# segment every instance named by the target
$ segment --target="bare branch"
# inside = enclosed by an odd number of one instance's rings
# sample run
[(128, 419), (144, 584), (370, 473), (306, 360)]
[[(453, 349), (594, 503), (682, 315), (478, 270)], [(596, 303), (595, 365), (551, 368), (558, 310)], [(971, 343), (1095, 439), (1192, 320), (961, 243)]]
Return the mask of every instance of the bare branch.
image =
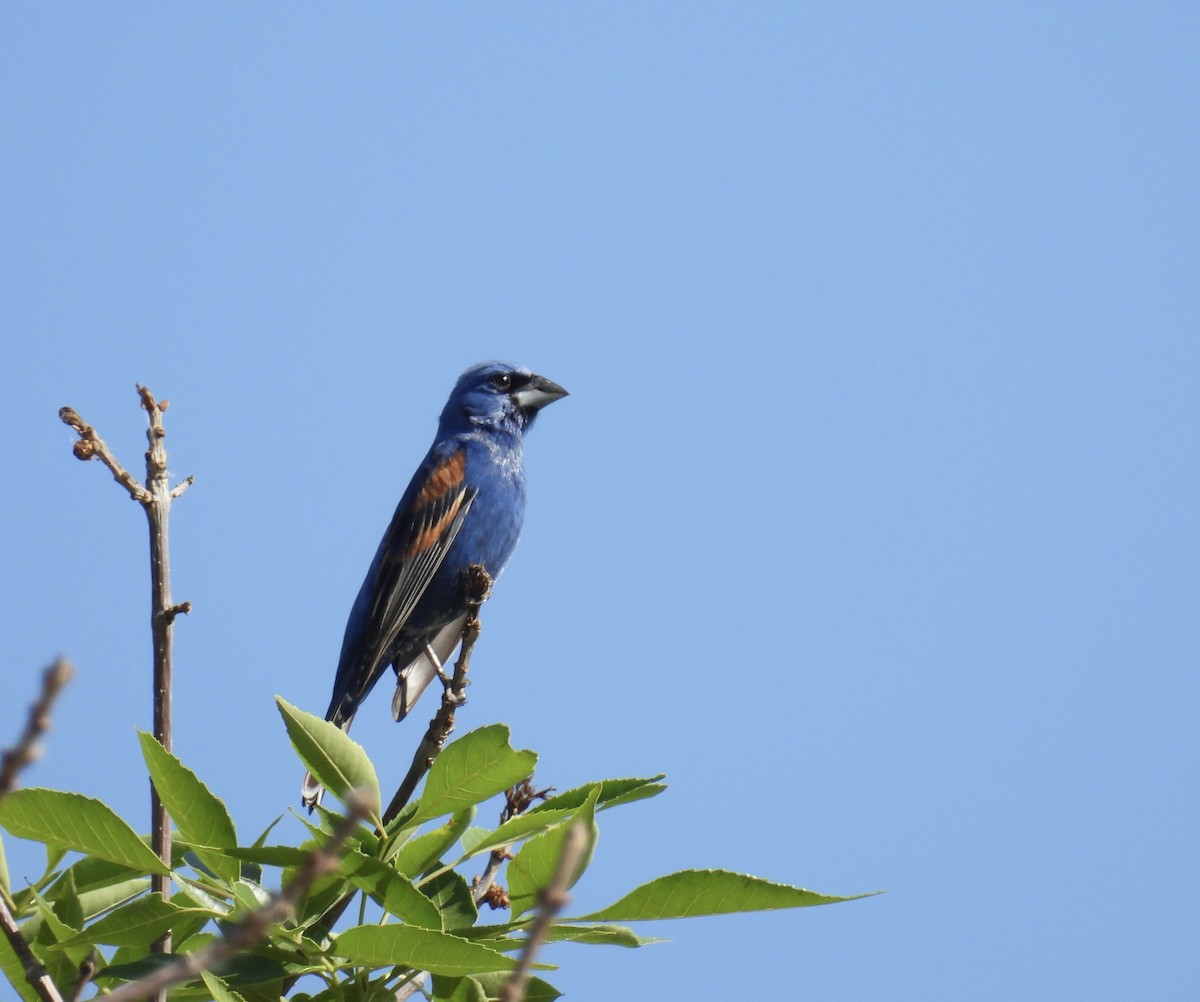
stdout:
[(502, 907), (499, 897), (495, 893), (494, 882), (500, 868), (505, 861), (511, 857), (507, 851), (507, 847), (499, 847), (490, 853), (488, 862), (483, 872), (480, 876), (473, 879), (471, 887), (473, 899), (477, 906), (485, 902), (497, 902), (493, 907)]
[(409, 770), (383, 816), (385, 824), (393, 820), (408, 803), (421, 779), (430, 768), (454, 729), (456, 709), (466, 702), (467, 674), (473, 649), (481, 631), (479, 616), (481, 606), (490, 597), (492, 578), (482, 564), (472, 564), (468, 569), (465, 587), (467, 602), (467, 617), (463, 626), (462, 643), (452, 678), (443, 680), (443, 692), (441, 704), (418, 747)]
[(163, 612), (163, 616), (173, 621), (178, 615), (183, 615), (190, 614), (192, 607), (190, 601), (186, 601), (172, 606)]
[(17, 776), (20, 771), (35, 761), (39, 754), (38, 739), (49, 728), (51, 708), (58, 695), (73, 676), (74, 670), (70, 663), (60, 657), (43, 672), (41, 692), (30, 708), (26, 725), (16, 745), (5, 750), (0, 758), (0, 798), (16, 788)]
[[(64, 686), (70, 681), (74, 671), (70, 663), (60, 657), (43, 672), (40, 694), (30, 708), (27, 723), (16, 745), (4, 751), (0, 767), (0, 799), (16, 788), (18, 773), (36, 759), (38, 753), (37, 739), (48, 730), (52, 705)], [(63, 1002), (62, 997), (45, 968), (33, 953), (23, 935), (4, 894), (0, 894), (0, 928), (21, 963), (27, 980), (42, 1002)]]
[(60, 419), (75, 430), (79, 437), (73, 449), (74, 455), (81, 460), (99, 459), (112, 473), (116, 481), (123, 486), (134, 500), (146, 506), (151, 500), (150, 492), (119, 463), (106, 444), (98, 435), (93, 427), (85, 423), (79, 415), (70, 407), (62, 407), (59, 411)]
[(420, 993), (424, 993), (426, 983), (429, 978), (428, 972), (415, 972), (412, 979), (398, 986), (395, 992), (395, 999), (399, 1002), (403, 1002), (415, 995)]
[(133, 1002), (146, 999), (176, 984), (197, 978), (204, 971), (217, 968), (239, 953), (252, 948), (264, 939), (272, 926), (293, 917), (296, 902), (306, 894), (320, 877), (336, 871), (345, 842), (376, 807), (363, 793), (355, 792), (347, 799), (347, 815), (336, 828), (326, 845), (312, 851), (303, 865), (283, 889), (275, 894), (264, 907), (249, 914), (223, 936), (203, 949), (183, 956), (173, 963), (137, 981), (122, 986), (106, 997), (106, 1002)]
[[(153, 658), (153, 734), (167, 752), (172, 750), (173, 627), (177, 612), (171, 597), (168, 534), (168, 519), (172, 500), (167, 469), (167, 456), (162, 415), (166, 408), (166, 402), (160, 405), (146, 386), (138, 384), (136, 388), (147, 417), (146, 485), (151, 499), (145, 506), (149, 529), (151, 588), (151, 623)], [(156, 789), (151, 787), (151, 837), (153, 850), (169, 868), (171, 863), (171, 827), (169, 815)], [(166, 874), (154, 874), (152, 878), (151, 889), (166, 901), (170, 893), (170, 880)], [(151, 945), (152, 953), (170, 953), (171, 935), (169, 930)], [(165, 1002), (165, 994), (159, 994), (159, 1002)]]
[(80, 1002), (84, 991), (95, 975), (98, 969), (97, 957), (99, 952), (94, 948), (80, 965), (78, 978), (69, 1002)]
[[(137, 383), (136, 389), (148, 419), (145, 484), (140, 483), (118, 462), (102, 439), (71, 407), (60, 408), (59, 417), (79, 435), (73, 451), (80, 460), (99, 459), (109, 468), (115, 478), (143, 508), (148, 518), (151, 573), (151, 621), (153, 656), (153, 731), (155, 737), (168, 752), (172, 747), (172, 649), (174, 620), (191, 609), (189, 603), (173, 604), (170, 588), (168, 519), (171, 503), (194, 481), (191, 476), (172, 489), (169, 482), (163, 416), (169, 401), (157, 401), (147, 387)], [(151, 841), (153, 850), (169, 868), (171, 859), (171, 839), (170, 818), (156, 790), (151, 786)], [(154, 873), (151, 879), (151, 889), (165, 900), (169, 897), (169, 876)], [(152, 953), (170, 953), (171, 937), (169, 930), (151, 945)]]
[(3, 894), (0, 894), (0, 927), (13, 950), (21, 962), (27, 981), (43, 1002), (64, 1002), (61, 995), (44, 967), (32, 952), (8, 906)]
[(568, 893), (572, 878), (578, 871), (588, 844), (588, 832), (584, 823), (577, 820), (569, 826), (554, 875), (550, 883), (541, 893), (538, 915), (530, 930), (517, 966), (500, 992), (500, 1002), (520, 1002), (524, 997), (527, 979), (537, 954), (544, 943), (554, 919), (570, 900)]
[[(471, 887), (474, 901), (478, 905), (486, 902), (492, 909), (509, 908), (508, 894), (501, 888), (493, 883), (502, 864), (512, 857), (507, 846), (499, 846), (490, 853), (489, 860), (482, 874), (473, 879)], [(553, 787), (535, 791), (531, 777), (505, 791), (506, 802), (500, 816), (501, 824), (524, 812), (537, 800), (545, 800), (555, 791)]]

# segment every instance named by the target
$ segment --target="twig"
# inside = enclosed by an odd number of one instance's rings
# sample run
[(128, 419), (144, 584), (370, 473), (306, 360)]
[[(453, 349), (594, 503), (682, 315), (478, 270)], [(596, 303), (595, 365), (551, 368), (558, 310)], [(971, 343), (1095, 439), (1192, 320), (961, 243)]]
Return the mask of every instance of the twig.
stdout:
[[(139, 384), (137, 389), (148, 418), (146, 463), (147, 479), (151, 500), (144, 505), (149, 525), (151, 585), (152, 595), (151, 624), (153, 647), (153, 701), (154, 735), (166, 751), (171, 752), (173, 740), (172, 707), (172, 647), (175, 613), (170, 588), (168, 529), (169, 510), (173, 499), (169, 483), (162, 416), (168, 401), (159, 404), (147, 388)], [(169, 815), (156, 790), (152, 785), (152, 848), (169, 869), (171, 863), (171, 825)], [(156, 873), (152, 880), (152, 889), (165, 900), (170, 896), (169, 875)], [(150, 947), (153, 953), (170, 953), (171, 939), (169, 930)]]
[(473, 880), (471, 889), (474, 902), (477, 906), (489, 898), (497, 874), (501, 866), (510, 857), (506, 846), (492, 850), (489, 856), (489, 860), (482, 874)]
[[(73, 675), (73, 667), (61, 657), (43, 672), (40, 694), (30, 708), (27, 723), (16, 745), (4, 751), (0, 768), (0, 799), (16, 788), (17, 774), (37, 758), (37, 739), (48, 729), (50, 709), (58, 695)], [(62, 997), (45, 968), (33, 953), (8, 905), (5, 895), (0, 892), (0, 928), (21, 963), (27, 980), (42, 1002), (63, 1002)]]
[[(149, 527), (151, 578), (151, 621), (153, 656), (153, 731), (155, 737), (168, 752), (172, 747), (172, 647), (174, 622), (178, 615), (190, 612), (190, 603), (174, 604), (171, 598), (168, 535), (168, 516), (172, 501), (183, 493), (195, 478), (189, 477), (172, 489), (169, 483), (162, 416), (168, 406), (168, 400), (157, 401), (147, 387), (137, 384), (137, 391), (147, 418), (146, 483), (140, 483), (118, 462), (104, 441), (72, 408), (64, 407), (59, 410), (59, 417), (80, 436), (74, 447), (74, 455), (81, 460), (98, 459), (108, 467), (114, 477), (145, 510)], [(169, 868), (171, 861), (171, 830), (168, 812), (152, 785), (151, 790), (151, 838), (153, 851)], [(150, 887), (165, 900), (169, 897), (170, 879), (167, 874), (153, 874)], [(151, 945), (152, 953), (170, 953), (171, 936), (169, 931)]]
[(197, 978), (204, 971), (217, 968), (238, 953), (248, 950), (264, 939), (273, 925), (285, 921), (294, 914), (296, 902), (307, 893), (320, 877), (336, 871), (344, 844), (357, 828), (378, 807), (357, 791), (347, 798), (347, 815), (339, 824), (324, 847), (314, 849), (299, 870), (282, 890), (274, 894), (265, 906), (248, 914), (222, 937), (201, 950), (182, 956), (176, 961), (141, 979), (122, 986), (106, 997), (106, 1002), (133, 1002), (146, 999), (179, 983)]
[(7, 904), (4, 895), (0, 893), (0, 926), (11, 947), (21, 963), (27, 981), (43, 1002), (63, 1002), (62, 997), (45, 968), (32, 952)]
[(49, 713), (55, 700), (63, 688), (72, 678), (74, 670), (70, 663), (61, 657), (43, 671), (41, 691), (36, 701), (31, 705), (25, 727), (16, 745), (5, 750), (0, 758), (0, 798), (16, 788), (17, 773), (35, 761), (39, 754), (37, 740), (48, 729), (50, 721)]
[(427, 971), (414, 972), (412, 979), (398, 986), (395, 991), (395, 999), (399, 1002), (403, 1002), (415, 995), (424, 992), (426, 983), (430, 977)]
[(78, 977), (69, 1002), (80, 1002), (84, 991), (95, 975), (98, 969), (97, 957), (99, 952), (94, 948), (80, 965)]
[(452, 678), (443, 681), (443, 692), (441, 704), (418, 747), (409, 770), (383, 816), (385, 824), (396, 818), (409, 801), (421, 779), (431, 767), (454, 728), (455, 710), (466, 702), (467, 673), (473, 649), (481, 631), (479, 612), (482, 604), (490, 597), (492, 578), (482, 564), (473, 564), (468, 568), (465, 585), (467, 604), (467, 616), (463, 626), (462, 643)]
[[(486, 900), (492, 908), (509, 907), (507, 894), (500, 888), (492, 889), (495, 878), (504, 861), (512, 858), (506, 845), (492, 849), (485, 869), (481, 875), (473, 879), (471, 887), (474, 902), (477, 906)], [(544, 800), (556, 791), (552, 786), (536, 791), (530, 777), (505, 791), (506, 803), (500, 814), (500, 825), (524, 812), (537, 800)]]
[(59, 411), (60, 419), (75, 430), (79, 436), (79, 440), (74, 444), (73, 453), (79, 460), (99, 459), (112, 473), (116, 481), (123, 486), (134, 500), (146, 506), (151, 500), (151, 493), (127, 471), (115, 458), (104, 441), (98, 436), (93, 427), (85, 423), (79, 415), (70, 407), (62, 407)]
[(555, 873), (550, 883), (541, 893), (538, 915), (531, 927), (516, 968), (501, 990), (498, 1002), (520, 1002), (524, 997), (527, 979), (537, 954), (545, 941), (555, 917), (570, 900), (569, 893), (572, 877), (577, 873), (588, 844), (587, 828), (583, 822), (576, 820), (568, 829)]

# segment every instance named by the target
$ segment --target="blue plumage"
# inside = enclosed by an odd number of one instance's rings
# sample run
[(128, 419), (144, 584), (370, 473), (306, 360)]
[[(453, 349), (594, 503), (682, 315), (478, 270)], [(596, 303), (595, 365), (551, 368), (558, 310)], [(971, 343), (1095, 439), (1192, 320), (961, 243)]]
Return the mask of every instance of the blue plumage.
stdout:
[[(522, 440), (541, 408), (567, 394), (561, 386), (527, 370), (503, 363), (485, 363), (468, 369), (457, 382), (442, 413), (435, 440), (402, 497), (350, 612), (326, 719), (348, 729), (358, 707), (391, 664), (398, 675), (392, 713), (399, 720), (407, 714), (436, 673), (457, 645), (465, 616), (464, 573), (472, 563), (482, 563), (494, 580), (503, 570), (521, 533), (525, 504)], [(306, 774), (303, 795), (308, 805), (320, 801), (320, 787)]]

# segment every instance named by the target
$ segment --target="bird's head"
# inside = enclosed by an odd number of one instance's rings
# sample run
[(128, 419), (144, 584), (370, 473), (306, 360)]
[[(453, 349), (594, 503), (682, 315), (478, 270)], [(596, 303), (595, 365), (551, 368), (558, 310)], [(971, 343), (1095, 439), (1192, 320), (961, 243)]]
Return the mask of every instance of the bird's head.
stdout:
[(528, 428), (541, 408), (567, 395), (567, 391), (551, 380), (518, 366), (500, 362), (488, 362), (474, 366), (463, 373), (451, 394), (442, 415), (442, 427), (453, 427), (463, 423), (519, 433)]

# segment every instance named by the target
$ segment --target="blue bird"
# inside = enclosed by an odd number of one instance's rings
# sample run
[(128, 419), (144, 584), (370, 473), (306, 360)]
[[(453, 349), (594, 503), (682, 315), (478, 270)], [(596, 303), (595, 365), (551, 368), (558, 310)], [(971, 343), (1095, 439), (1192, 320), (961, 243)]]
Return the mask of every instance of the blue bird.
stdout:
[[(481, 563), (495, 580), (501, 573), (513, 552), (522, 528), (526, 497), (523, 463), (523, 438), (541, 408), (567, 395), (567, 391), (552, 381), (520, 367), (496, 362), (474, 365), (459, 378), (440, 417), (436, 438), (402, 497), (363, 582), (348, 619), (326, 719), (348, 730), (360, 705), (391, 664), (398, 678), (391, 710), (396, 721), (404, 718), (457, 646), (466, 616), (464, 576), (470, 564)], [(322, 787), (307, 773), (301, 794), (308, 807), (320, 802)]]

